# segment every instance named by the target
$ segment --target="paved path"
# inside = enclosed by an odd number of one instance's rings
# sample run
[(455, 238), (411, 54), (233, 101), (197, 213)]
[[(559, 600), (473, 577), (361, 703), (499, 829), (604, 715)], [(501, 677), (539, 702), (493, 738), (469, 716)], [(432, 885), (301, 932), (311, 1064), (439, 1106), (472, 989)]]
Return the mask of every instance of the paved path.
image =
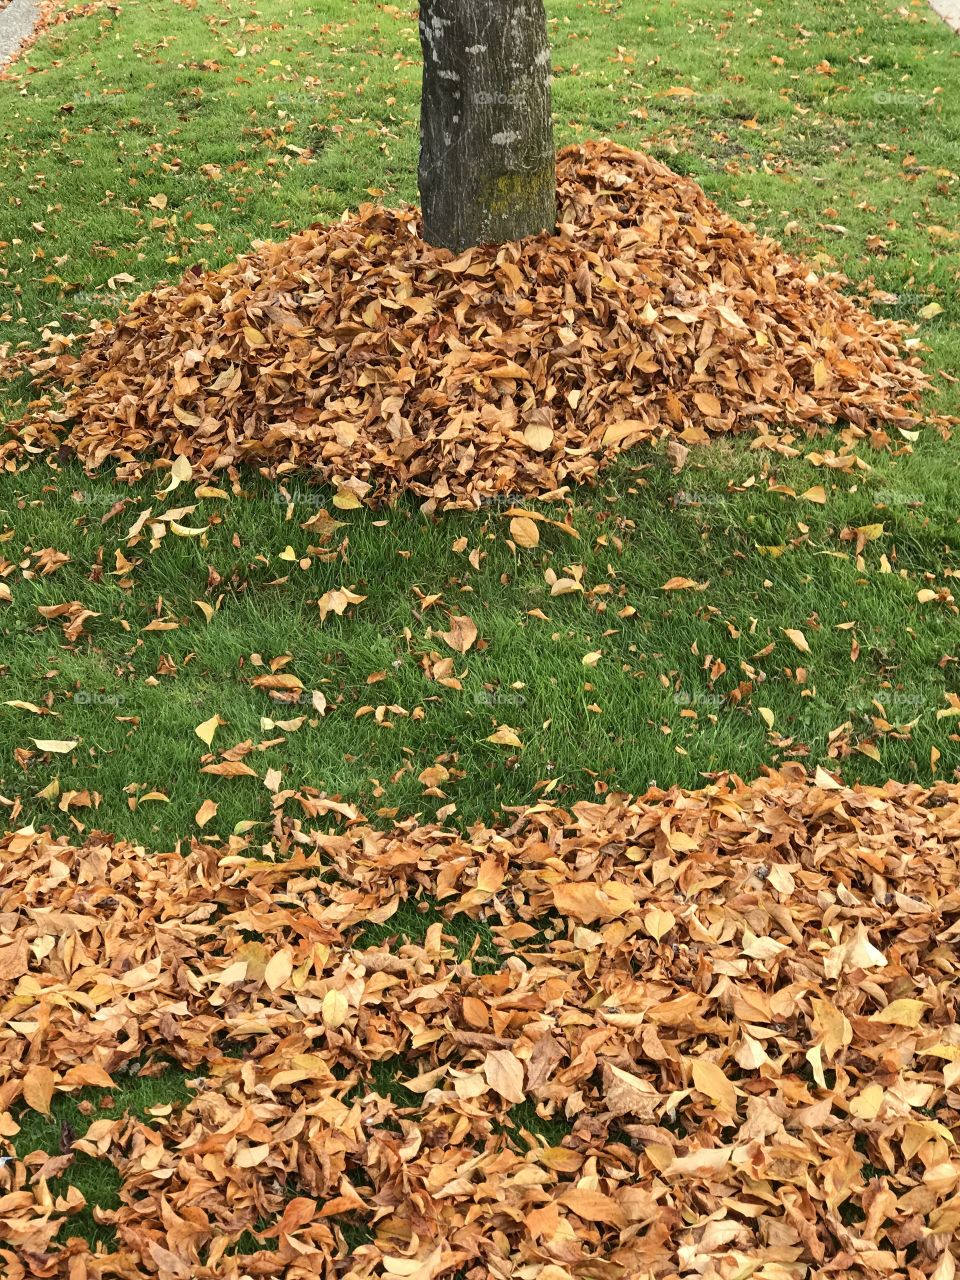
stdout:
[(960, 0), (930, 0), (931, 6), (955, 32), (960, 33)]
[(11, 0), (7, 7), (0, 11), (0, 69), (16, 53), (22, 43), (32, 34), (38, 17), (39, 7), (37, 0)]

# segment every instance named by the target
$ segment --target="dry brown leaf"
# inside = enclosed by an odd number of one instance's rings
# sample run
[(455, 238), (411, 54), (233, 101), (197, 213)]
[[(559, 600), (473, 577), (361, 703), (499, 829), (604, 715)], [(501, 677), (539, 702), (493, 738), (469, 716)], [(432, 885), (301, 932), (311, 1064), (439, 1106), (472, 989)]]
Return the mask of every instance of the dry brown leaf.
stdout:
[(477, 640), (478, 628), (471, 617), (464, 615), (452, 615), (449, 620), (449, 631), (439, 633), (441, 639), (452, 649), (456, 652), (464, 654), (470, 649)]
[(783, 629), (783, 633), (797, 649), (804, 653), (810, 653), (811, 651), (809, 644), (803, 632), (797, 629), (789, 628), (791, 629)]
[(512, 517), (509, 528), (511, 538), (521, 548), (529, 548), (536, 546), (539, 542), (539, 531), (536, 523), (526, 515)]
[(199, 828), (203, 828), (216, 816), (219, 807), (217, 803), (209, 799), (205, 799), (201, 804), (195, 815), (194, 821)]
[(49, 1115), (57, 1078), (53, 1070), (46, 1065), (36, 1064), (27, 1069), (22, 1082), (22, 1092), (25, 1103), (32, 1109), (45, 1115)]

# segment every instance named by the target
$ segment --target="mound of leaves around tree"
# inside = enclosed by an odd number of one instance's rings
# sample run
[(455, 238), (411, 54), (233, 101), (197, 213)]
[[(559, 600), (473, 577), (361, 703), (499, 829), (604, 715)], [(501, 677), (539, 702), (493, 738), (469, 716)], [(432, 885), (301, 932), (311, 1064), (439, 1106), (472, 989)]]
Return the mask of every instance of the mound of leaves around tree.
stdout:
[[(960, 787), (843, 788), (830, 776), (789, 767), (750, 786), (730, 778), (698, 793), (656, 792), (561, 810), (541, 802), (501, 828), (460, 832), (411, 824), (381, 833), (347, 805), (304, 794), (303, 817), (254, 850), (243, 837), (159, 856), (95, 833), (81, 846), (28, 831), (5, 836), (0, 847), (0, 1247), (7, 1277), (392, 1277), (542, 1280), (841, 1276), (952, 1280), (960, 1215), (960, 959)], [(190, 1101), (144, 1118), (97, 1117), (56, 1156), (17, 1148), (17, 1116), (86, 1086), (108, 1089), (129, 1070), (153, 1072), (170, 1057), (193, 1072)], [(71, 1226), (86, 1209), (69, 1171), (79, 1155), (112, 1162), (121, 1178), (120, 1208), (92, 1213), (116, 1241), (93, 1252)], [(385, 936), (399, 911), (407, 940)]]
[(499, 493), (549, 494), (564, 484), (592, 477), (611, 456), (631, 443), (673, 432), (689, 444), (729, 433), (780, 434), (843, 422), (850, 439), (886, 443), (884, 424), (914, 425), (926, 379), (902, 329), (845, 297), (842, 276), (825, 277), (722, 213), (696, 184), (638, 153), (604, 142), (566, 149), (559, 156), (559, 224), (557, 234), (451, 256), (419, 238), (417, 212), (368, 205), (332, 226), (319, 226), (280, 243), (265, 243), (217, 272), (189, 271), (179, 284), (143, 295), (113, 325), (101, 325), (78, 347), (35, 362), (34, 371), (56, 386), (15, 429), (23, 446), (74, 450), (89, 468), (117, 463), (124, 478), (139, 475), (151, 458), (186, 457), (199, 472), (213, 473), (246, 461), (278, 474), (305, 467), (363, 500), (413, 491), (430, 507), (472, 506)]

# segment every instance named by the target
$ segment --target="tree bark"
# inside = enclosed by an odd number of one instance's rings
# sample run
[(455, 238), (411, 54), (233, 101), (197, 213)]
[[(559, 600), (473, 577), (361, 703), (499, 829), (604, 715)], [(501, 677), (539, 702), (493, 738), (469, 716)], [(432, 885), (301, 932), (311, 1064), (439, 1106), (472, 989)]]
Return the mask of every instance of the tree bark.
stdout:
[(426, 240), (459, 252), (472, 245), (518, 239), (554, 228), (556, 215), (556, 171), (551, 108), (551, 62), (543, 0), (421, 0), (419, 25), (424, 61), (419, 182)]

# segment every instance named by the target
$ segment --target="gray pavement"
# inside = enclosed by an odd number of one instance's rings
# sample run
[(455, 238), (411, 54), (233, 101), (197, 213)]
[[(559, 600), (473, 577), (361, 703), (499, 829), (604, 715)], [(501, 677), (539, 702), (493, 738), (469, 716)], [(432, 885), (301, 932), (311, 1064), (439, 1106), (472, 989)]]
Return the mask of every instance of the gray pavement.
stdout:
[(960, 0), (930, 0), (931, 6), (955, 32), (960, 33)]
[(11, 0), (8, 6), (0, 11), (0, 68), (2, 68), (17, 51), (22, 43), (32, 35), (39, 13), (39, 6), (36, 0)]

